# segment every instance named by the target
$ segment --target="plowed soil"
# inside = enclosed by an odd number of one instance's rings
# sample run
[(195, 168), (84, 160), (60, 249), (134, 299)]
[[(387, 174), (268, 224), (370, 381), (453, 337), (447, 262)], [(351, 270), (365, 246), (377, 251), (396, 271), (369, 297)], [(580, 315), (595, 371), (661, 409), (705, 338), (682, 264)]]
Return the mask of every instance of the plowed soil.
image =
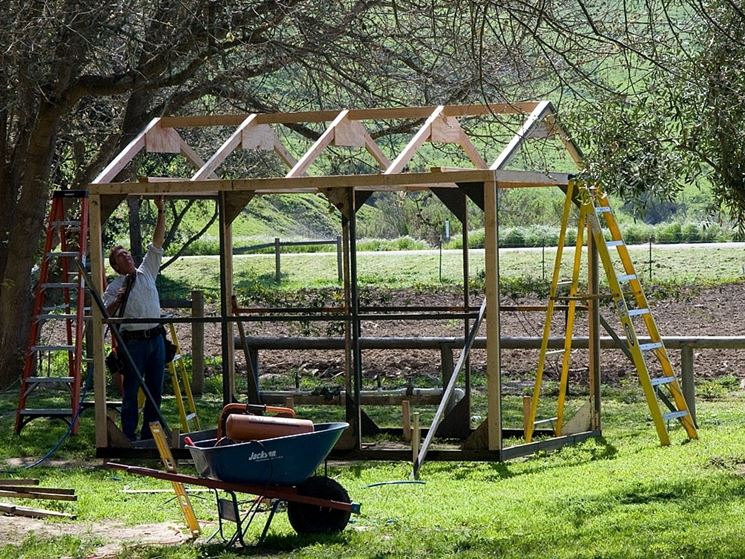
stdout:
[[(655, 320), (662, 336), (704, 337), (709, 336), (745, 336), (745, 282), (710, 288), (684, 288), (664, 293), (660, 291), (647, 293)], [(368, 388), (389, 387), (435, 383), (440, 376), (440, 350), (363, 350), (363, 375)], [(260, 355), (260, 373), (266, 381), (289, 386), (310, 376), (338, 385), (344, 362), (343, 352), (335, 350), (316, 351), (298, 350), (261, 350)], [(362, 322), (362, 335), (366, 337), (449, 336), (463, 337), (464, 321), (453, 318), (440, 320), (368, 320)], [(410, 306), (427, 307), (462, 306), (462, 295), (458, 289), (446, 287), (436, 291), (368, 291), (363, 293), (361, 304), (371, 306)], [(727, 375), (745, 378), (745, 350), (702, 349), (694, 349), (694, 370), (697, 380)], [(245, 322), (247, 336), (342, 336), (340, 323), (320, 322)], [(501, 336), (513, 337), (541, 337), (546, 312), (503, 310), (500, 315)], [(502, 350), (502, 373), (508, 385), (511, 379), (519, 384), (532, 378), (538, 356), (538, 350)], [(603, 382), (616, 384), (630, 374), (631, 364), (621, 351), (607, 348), (601, 355)], [(582, 384), (587, 363), (586, 350), (573, 350), (572, 355), (572, 381)], [(205, 329), (207, 354), (220, 356), (220, 333), (218, 325), (210, 325)], [(545, 301), (535, 297), (514, 297), (503, 293), (501, 300), (503, 306), (545, 305)], [(604, 300), (600, 312), (616, 333), (623, 332), (610, 300)], [(485, 350), (473, 350), (472, 369), (477, 376), (485, 370)], [(574, 336), (587, 336), (586, 312), (579, 310), (574, 330)], [(551, 335), (564, 337), (564, 312), (554, 314)], [(188, 349), (190, 335), (187, 326), (181, 326), (180, 342)], [(669, 355), (675, 369), (679, 371), (680, 351), (670, 349)], [(245, 362), (242, 351), (236, 351), (237, 369), (244, 372)], [(479, 307), (484, 294), (473, 293), (470, 305)], [(557, 367), (547, 367), (548, 379), (557, 376)], [(646, 328), (638, 326), (637, 335), (646, 335)], [(477, 335), (485, 336), (485, 324)], [(207, 374), (216, 374), (215, 370), (208, 367)]]

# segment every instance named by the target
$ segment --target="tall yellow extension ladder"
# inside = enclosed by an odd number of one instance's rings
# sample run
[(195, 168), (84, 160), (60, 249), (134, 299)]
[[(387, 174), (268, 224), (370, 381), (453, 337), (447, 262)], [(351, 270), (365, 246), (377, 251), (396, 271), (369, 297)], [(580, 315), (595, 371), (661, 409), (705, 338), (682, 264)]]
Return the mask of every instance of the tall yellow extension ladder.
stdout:
[[(627, 354), (631, 356), (661, 444), (671, 444), (666, 422), (674, 419), (679, 421), (690, 439), (697, 439), (697, 431), (640, 282), (607, 197), (599, 188), (580, 185), (572, 180), (568, 187), (562, 215), (562, 222), (553, 272), (535, 383), (525, 430), (526, 441), (531, 441), (536, 425), (548, 422), (553, 423), (555, 435), (561, 435), (564, 418), (564, 404), (566, 400), (572, 339), (577, 303), (589, 297), (578, 293), (580, 264), (586, 229), (591, 234), (605, 272), (613, 301), (626, 336)], [(556, 418), (536, 420), (543, 375), (547, 359), (551, 355), (560, 355), (562, 363)], [(565, 283), (569, 286), (568, 297), (559, 297), (561, 263), (571, 207), (576, 202), (580, 206), (571, 280)], [(566, 316), (565, 339), (563, 349), (548, 351), (548, 345), (555, 302), (562, 299), (567, 301), (568, 307)], [(647, 341), (640, 343), (638, 331), (646, 332)], [(605, 239), (602, 223), (607, 227), (610, 239)], [(611, 249), (616, 249), (617, 258), (612, 258)], [(663, 412), (661, 402), (670, 410)], [(657, 365), (652, 368), (652, 358), (656, 359)]]

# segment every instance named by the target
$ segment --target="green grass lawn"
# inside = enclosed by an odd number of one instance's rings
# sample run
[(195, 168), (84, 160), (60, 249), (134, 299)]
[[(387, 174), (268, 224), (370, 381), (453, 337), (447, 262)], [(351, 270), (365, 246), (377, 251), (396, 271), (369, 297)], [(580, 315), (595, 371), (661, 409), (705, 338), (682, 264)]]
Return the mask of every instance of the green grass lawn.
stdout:
[[(739, 390), (723, 393), (697, 404), (701, 440), (686, 443), (682, 429), (674, 427), (672, 446), (661, 448), (635, 387), (626, 395), (616, 392), (604, 402), (604, 439), (506, 463), (426, 463), (421, 471), (424, 484), (393, 484), (371, 487), (375, 483), (409, 479), (410, 464), (377, 462), (333, 465), (330, 472), (362, 506), (362, 514), (354, 517), (345, 531), (338, 535), (312, 538), (296, 536), (283, 513), (278, 515), (265, 544), (247, 555), (269, 557), (439, 557), (572, 558), (683, 557), (722, 558), (743, 556), (741, 537), (745, 525), (745, 395)], [(75, 488), (79, 500), (74, 503), (52, 502), (52, 507), (77, 514), (77, 519), (63, 523), (95, 527), (91, 530), (49, 540), (30, 535), (23, 540), (0, 542), (0, 558), (88, 557), (104, 537), (94, 529), (115, 519), (129, 525), (168, 521), (184, 524), (177, 504), (167, 494), (126, 494), (123, 489), (170, 488), (169, 483), (103, 469), (92, 457), (92, 417), (85, 418), (80, 435), (66, 442), (56, 458), (74, 461), (68, 466), (48, 465), (16, 474), (20, 477), (38, 477), (44, 486)], [(19, 438), (12, 433), (14, 393), (7, 392), (0, 399), (0, 467), (8, 467), (10, 458), (41, 456), (63, 430), (52, 423), (32, 421)], [(115, 556), (128, 559), (161, 558), (167, 559), (232, 558), (243, 554), (201, 541), (171, 547), (149, 546), (128, 548)], [(214, 529), (215, 515), (213, 501), (198, 494), (192, 497), (196, 513), (208, 534)], [(189, 464), (181, 464), (182, 471), (189, 472)], [(40, 507), (39, 502), (17, 503)]]

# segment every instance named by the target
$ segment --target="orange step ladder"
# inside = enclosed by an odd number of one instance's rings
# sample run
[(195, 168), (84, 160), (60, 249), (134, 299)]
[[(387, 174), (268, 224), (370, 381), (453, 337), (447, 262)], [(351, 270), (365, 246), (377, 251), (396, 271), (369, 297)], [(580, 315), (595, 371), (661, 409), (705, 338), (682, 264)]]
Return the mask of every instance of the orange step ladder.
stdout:
[[(74, 434), (77, 430), (77, 418), (80, 410), (81, 378), (83, 372), (84, 351), (85, 289), (84, 279), (79, 273), (72, 259), (78, 259), (84, 267), (87, 253), (88, 221), (88, 193), (84, 190), (60, 190), (53, 193), (51, 209), (48, 217), (44, 250), (38, 282), (35, 288), (31, 325), (27, 341), (16, 418), (15, 430), (18, 434), (29, 421), (41, 417), (62, 419), (70, 425)], [(59, 390), (69, 391), (69, 405), (59, 406)]]

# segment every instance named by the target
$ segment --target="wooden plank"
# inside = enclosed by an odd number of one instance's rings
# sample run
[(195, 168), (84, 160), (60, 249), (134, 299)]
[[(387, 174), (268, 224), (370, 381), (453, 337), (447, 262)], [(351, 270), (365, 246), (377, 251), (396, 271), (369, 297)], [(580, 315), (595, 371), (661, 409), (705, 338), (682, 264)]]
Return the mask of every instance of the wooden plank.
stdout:
[(294, 157), (286, 148), (277, 137), (274, 144), (274, 149), (275, 153), (279, 156), (288, 167), (292, 168), (297, 164), (297, 160)]
[(556, 115), (551, 114), (546, 116), (545, 120), (552, 128), (579, 169), (584, 168), (584, 155), (579, 147), (571, 138), (571, 137), (556, 119)]
[(164, 127), (159, 123), (151, 128), (145, 135), (145, 148), (148, 153), (180, 153), (180, 136), (174, 128)]
[(0, 486), (14, 485), (17, 486), (21, 485), (24, 486), (32, 486), (39, 485), (39, 479), (0, 479)]
[(195, 174), (191, 178), (192, 181), (203, 180), (213, 175), (216, 169), (227, 157), (231, 153), (242, 143), (244, 131), (252, 125), (256, 118), (256, 114), (251, 114), (243, 121), (222, 145), (210, 158), (207, 162), (203, 164)]
[(114, 179), (119, 172), (128, 164), (137, 153), (145, 147), (145, 137), (148, 132), (157, 126), (160, 121), (160, 118), (155, 118), (116, 156), (92, 182), (93, 184), (102, 183), (107, 183)]
[(4, 489), (0, 489), (0, 498), (18, 498), (33, 499), (52, 500), (73, 501), (77, 501), (77, 496), (69, 494), (63, 494), (39, 491), (13, 491)]
[(472, 169), (446, 172), (424, 172), (412, 173), (326, 176), (284, 177), (226, 180), (191, 181), (183, 179), (160, 180), (156, 182), (139, 182), (111, 183), (104, 185), (89, 185), (91, 193), (102, 194), (156, 195), (161, 194), (213, 194), (223, 191), (296, 191), (304, 189), (349, 188), (397, 189), (402, 190), (427, 188), (436, 185), (446, 188), (454, 188), (454, 183), (470, 183), (496, 180), (497, 188), (541, 187), (546, 186), (566, 186), (569, 176), (565, 173), (546, 173), (515, 171), (492, 171), (485, 169)]
[(333, 145), (347, 147), (364, 147), (368, 135), (362, 124), (358, 121), (353, 121), (345, 118), (337, 123), (334, 134)]
[(506, 147), (492, 164), (489, 168), (493, 170), (503, 169), (509, 162), (509, 161), (525, 140), (529, 138), (530, 134), (534, 127), (548, 115), (554, 113), (551, 103), (547, 101), (543, 101), (537, 105)]
[(73, 489), (51, 488), (31, 486), (27, 484), (0, 484), (0, 491), (29, 492), (40, 492), (56, 494), (73, 495), (76, 491)]
[(71, 514), (54, 511), (51, 511), (18, 506), (4, 503), (0, 503), (0, 512), (15, 516), (20, 516), (34, 518), (45, 518), (49, 517), (74, 519), (76, 516)]
[(387, 168), (383, 173), (389, 175), (399, 173), (412, 158), (420, 147), (431, 137), (433, 122), (440, 118), (444, 110), (444, 106), (440, 105), (434, 109), (417, 132), (412, 138), (407, 145)]
[(258, 124), (252, 123), (251, 125), (244, 128), (241, 134), (241, 147), (245, 150), (272, 151), (277, 140), (274, 130), (267, 124)]
[(286, 175), (287, 178), (303, 175), (309, 166), (328, 145), (334, 140), (336, 126), (346, 118), (349, 112), (348, 110), (342, 110), (318, 139), (306, 152)]
[[(183, 139), (179, 137), (180, 143), (180, 152), (193, 164), (195, 168), (200, 169), (206, 164), (202, 159)], [(208, 178), (218, 179), (217, 175), (210, 173)]]
[[(90, 325), (92, 329), (93, 353), (93, 361), (95, 416), (95, 436), (97, 448), (104, 448), (108, 446), (107, 418), (106, 370), (105, 365), (104, 327), (101, 312), (97, 305), (92, 305), (91, 309), (92, 321)], [(91, 275), (92, 283), (99, 294), (103, 293), (103, 276), (104, 278), (101, 215), (101, 197), (91, 193), (89, 202), (90, 252)]]
[(502, 445), (500, 344), (499, 297), (499, 264), (498, 241), (497, 189), (494, 183), (484, 182), (484, 202), (485, 282), (486, 316), (487, 402), (487, 428), (488, 450), (502, 450)]
[[(484, 116), (504, 114), (528, 114), (536, 108), (538, 102), (533, 102), (457, 105), (445, 105), (445, 116)], [(437, 107), (431, 106), (357, 109), (349, 109), (349, 119), (354, 120), (369, 120), (414, 119), (426, 118)], [(184, 127), (237, 126), (249, 115), (245, 114), (230, 115), (192, 116), (176, 116), (162, 117), (163, 126), (177, 128)], [(332, 121), (339, 113), (338, 109), (317, 111), (283, 112), (259, 114), (258, 123), (263, 124), (288, 124)]]

